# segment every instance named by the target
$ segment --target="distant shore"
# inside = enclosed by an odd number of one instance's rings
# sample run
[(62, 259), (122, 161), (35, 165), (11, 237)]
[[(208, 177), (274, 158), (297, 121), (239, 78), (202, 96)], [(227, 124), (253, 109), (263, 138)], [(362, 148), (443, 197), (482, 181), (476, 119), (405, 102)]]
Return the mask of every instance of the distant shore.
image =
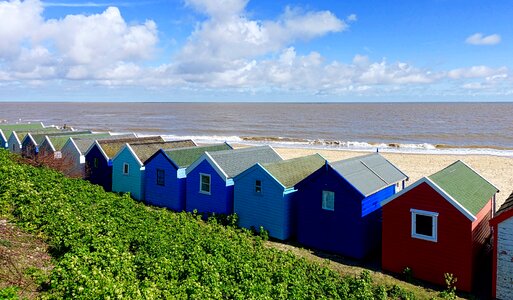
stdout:
[[(447, 166), (457, 160), (461, 160), (469, 165), (497, 187), (501, 191), (497, 195), (497, 210), (513, 190), (513, 158), (489, 155), (448, 155), (426, 154), (392, 153), (380, 153), (387, 159), (409, 176), (408, 186), (424, 176), (428, 176)], [(307, 155), (315, 153), (319, 153), (329, 161), (335, 161), (357, 156), (362, 155), (369, 154), (369, 152), (361, 152), (337, 150), (300, 149), (275, 147), (275, 150), (285, 159), (293, 158)]]

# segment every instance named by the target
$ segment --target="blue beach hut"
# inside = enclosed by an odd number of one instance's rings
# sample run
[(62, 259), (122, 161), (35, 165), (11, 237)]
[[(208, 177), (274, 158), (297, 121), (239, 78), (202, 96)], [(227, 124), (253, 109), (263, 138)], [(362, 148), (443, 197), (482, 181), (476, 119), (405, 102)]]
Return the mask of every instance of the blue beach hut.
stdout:
[(163, 149), (190, 147), (197, 146), (192, 140), (179, 140), (181, 141), (176, 141), (136, 144), (127, 144), (112, 158), (112, 191), (117, 192), (130, 192), (131, 197), (137, 200), (144, 200), (144, 181), (145, 168), (143, 162), (149, 158), (160, 149), (165, 148)]
[(263, 164), (258, 163), (240, 174), (234, 178), (234, 211), (239, 217), (239, 226), (247, 228), (253, 227), (257, 229), (261, 226), (268, 231), (270, 236), (282, 240), (286, 240), (294, 234), (295, 201), (296, 196), (302, 191), (295, 190), (295, 185), (306, 177), (325, 165), (325, 159), (318, 154), (308, 156), (280, 161), (279, 162)]
[(387, 160), (375, 152), (369, 155), (361, 156), (332, 163), (328, 163), (295, 186), (302, 192), (298, 194), (297, 203), (297, 239), (301, 244), (313, 248), (327, 251), (358, 259), (362, 259), (381, 244), (381, 206), (380, 202), (402, 189), (407, 176)]
[(151, 136), (153, 137), (136, 138), (138, 137), (109, 140), (96, 140), (85, 153), (85, 166), (86, 170), (85, 179), (94, 184), (101, 185), (105, 191), (112, 191), (112, 158), (124, 147), (126, 143), (135, 144), (135, 143), (156, 142), (163, 142), (164, 140), (159, 136)]
[(144, 182), (145, 198), (145, 202), (154, 205), (169, 208), (176, 211), (181, 211), (185, 210), (185, 203), (186, 197), (185, 193), (186, 175), (186, 168), (199, 158), (205, 151), (213, 152), (233, 149), (228, 143), (199, 147), (194, 147), (175, 149), (169, 149), (165, 150), (161, 149), (145, 161), (145, 177)]
[(27, 123), (25, 124), (0, 124), (0, 148), (9, 148), (8, 145), (8, 140), (12, 132), (16, 130), (20, 131), (21, 130), (32, 130), (36, 131), (45, 128), (45, 126), (41, 123)]
[(186, 169), (186, 210), (191, 211), (196, 210), (201, 213), (210, 213), (229, 214), (233, 213), (233, 201), (234, 183), (233, 178), (256, 163), (269, 163), (283, 160), (275, 151), (271, 146), (260, 146), (258, 147), (251, 147), (226, 151), (210, 152), (206, 152), (190, 166)]

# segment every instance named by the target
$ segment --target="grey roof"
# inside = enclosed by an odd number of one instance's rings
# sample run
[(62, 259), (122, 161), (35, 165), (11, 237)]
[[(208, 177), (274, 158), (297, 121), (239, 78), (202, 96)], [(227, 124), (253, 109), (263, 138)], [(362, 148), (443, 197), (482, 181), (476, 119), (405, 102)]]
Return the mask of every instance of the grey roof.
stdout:
[(361, 156), (348, 159), (331, 163), (330, 164), (335, 170), (365, 196), (368, 196), (384, 188), (401, 181), (407, 179), (407, 176), (382, 156), (377, 153), (374, 153), (369, 155)]
[(513, 191), (510, 195), (497, 211), (496, 214), (498, 215), (502, 213), (513, 209)]
[(247, 169), (257, 163), (269, 163), (281, 161), (282, 159), (274, 150), (271, 146), (259, 146), (257, 147), (251, 147), (239, 149), (211, 152), (206, 152), (215, 162), (228, 176), (228, 178), (234, 177)]

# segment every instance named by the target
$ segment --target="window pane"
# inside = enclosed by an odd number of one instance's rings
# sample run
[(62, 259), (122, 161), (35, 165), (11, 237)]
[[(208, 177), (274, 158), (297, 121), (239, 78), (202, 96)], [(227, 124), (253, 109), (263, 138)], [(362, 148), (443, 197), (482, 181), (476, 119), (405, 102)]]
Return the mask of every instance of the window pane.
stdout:
[(322, 198), (322, 208), (328, 210), (334, 210), (334, 192), (328, 191), (323, 191)]
[(262, 190), (262, 185), (261, 180), (256, 180), (255, 185), (255, 191), (256, 193), (260, 193)]
[(201, 175), (201, 181), (200, 190), (203, 192), (210, 193), (210, 176), (206, 175)]
[(129, 164), (126, 164), (126, 162), (123, 166), (123, 172), (124, 174), (128, 174), (129, 172)]
[(163, 186), (165, 185), (165, 171), (161, 169), (157, 169), (157, 184)]
[(416, 233), (419, 234), (427, 236), (433, 236), (433, 217), (424, 215), (416, 214)]

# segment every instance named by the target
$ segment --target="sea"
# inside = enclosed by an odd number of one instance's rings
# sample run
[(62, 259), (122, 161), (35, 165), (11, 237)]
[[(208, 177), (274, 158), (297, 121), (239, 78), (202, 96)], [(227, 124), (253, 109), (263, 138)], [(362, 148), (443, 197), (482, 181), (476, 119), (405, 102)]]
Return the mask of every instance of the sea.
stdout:
[(71, 126), (77, 129), (87, 129), (117, 133), (135, 132), (141, 135), (162, 135), (169, 140), (190, 138), (199, 143), (225, 142), (252, 145), (268, 144), (279, 147), (346, 150), (436, 154), (479, 154), (505, 156), (513, 156), (513, 103), (130, 103), (20, 102), (2, 102), (0, 106), (0, 122), (14, 123), (19, 122), (42, 122), (46, 125)]

